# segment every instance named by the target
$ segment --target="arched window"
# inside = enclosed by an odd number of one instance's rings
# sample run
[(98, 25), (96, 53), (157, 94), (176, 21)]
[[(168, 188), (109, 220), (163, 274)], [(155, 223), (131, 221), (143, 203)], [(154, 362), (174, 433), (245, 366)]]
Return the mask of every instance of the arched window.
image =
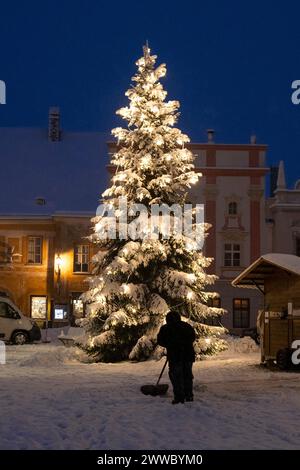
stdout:
[(231, 215), (236, 215), (237, 213), (237, 203), (235, 202), (230, 202), (228, 205), (228, 214)]

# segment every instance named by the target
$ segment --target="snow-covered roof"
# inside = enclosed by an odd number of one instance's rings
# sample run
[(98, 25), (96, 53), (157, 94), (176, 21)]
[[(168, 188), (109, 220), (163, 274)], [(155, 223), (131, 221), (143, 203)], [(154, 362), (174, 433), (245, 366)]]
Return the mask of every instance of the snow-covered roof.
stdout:
[[(98, 205), (99, 198), (107, 183), (108, 176), (105, 166), (108, 162), (106, 141), (109, 137), (108, 133), (94, 132), (80, 132), (62, 131), (61, 142), (49, 142), (47, 129), (33, 128), (0, 128), (0, 148), (1, 170), (0, 199), (0, 214), (28, 214), (43, 215), (52, 214), (56, 211), (86, 211), (95, 212)], [(35, 202), (37, 198), (45, 199), (46, 205), (39, 205)]]
[(273, 274), (274, 272), (274, 267), (282, 269), (289, 272), (300, 276), (300, 257), (294, 255), (279, 253), (271, 253), (263, 255), (259, 258), (241, 273), (231, 282), (234, 287), (244, 287), (248, 288), (263, 287), (265, 278)]

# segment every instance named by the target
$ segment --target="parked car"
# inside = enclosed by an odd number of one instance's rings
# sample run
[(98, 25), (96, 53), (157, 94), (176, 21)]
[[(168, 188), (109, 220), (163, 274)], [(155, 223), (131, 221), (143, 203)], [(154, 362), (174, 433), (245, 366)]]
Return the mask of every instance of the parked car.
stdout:
[(30, 342), (41, 340), (41, 332), (39, 327), (34, 321), (23, 314), (19, 309), (8, 297), (0, 296), (0, 338), (2, 341), (9, 342), (20, 345)]

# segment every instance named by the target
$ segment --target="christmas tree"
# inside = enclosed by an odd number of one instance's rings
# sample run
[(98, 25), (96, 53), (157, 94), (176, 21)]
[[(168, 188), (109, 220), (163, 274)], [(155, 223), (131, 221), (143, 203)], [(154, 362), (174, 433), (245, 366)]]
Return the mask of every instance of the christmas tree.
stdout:
[[(188, 192), (191, 186), (196, 183), (201, 175), (195, 172), (193, 154), (184, 146), (190, 139), (174, 126), (178, 118), (179, 101), (166, 101), (167, 94), (159, 80), (166, 75), (166, 65), (156, 66), (156, 55), (151, 55), (148, 45), (143, 48), (144, 54), (136, 63), (138, 71), (132, 79), (133, 84), (126, 94), (129, 100), (129, 106), (116, 111), (127, 123), (127, 128), (117, 127), (111, 132), (117, 140), (117, 150), (111, 161), (115, 170), (111, 185), (102, 195), (106, 208), (115, 209), (114, 216), (118, 218), (114, 232), (106, 228), (110, 217), (107, 213), (100, 213), (93, 219), (94, 229), (90, 239), (98, 246), (98, 252), (93, 259), (93, 274), (89, 280), (89, 289), (84, 297), (87, 307), (87, 315), (81, 322), (87, 333), (86, 341), (83, 347), (98, 360), (108, 362), (126, 359), (144, 360), (157, 351), (156, 336), (159, 328), (164, 322), (166, 312), (176, 310), (195, 328), (197, 335), (195, 348), (198, 355), (211, 353), (224, 349), (224, 341), (219, 337), (225, 332), (221, 326), (209, 326), (225, 311), (210, 306), (215, 293), (207, 291), (207, 286), (214, 283), (216, 276), (204, 272), (211, 262), (196, 245), (193, 237), (196, 227), (195, 214), (192, 210), (192, 230), (189, 235), (175, 233), (179, 215), (171, 215), (171, 235), (166, 237), (158, 216), (159, 233), (149, 235), (151, 209), (156, 205), (170, 206), (176, 203), (181, 209), (188, 201)], [(139, 228), (144, 237), (127, 239), (121, 221), (124, 211), (120, 206), (120, 198), (128, 205), (143, 204), (147, 211), (133, 228)], [(138, 212), (131, 214), (129, 209), (129, 221), (134, 221)]]

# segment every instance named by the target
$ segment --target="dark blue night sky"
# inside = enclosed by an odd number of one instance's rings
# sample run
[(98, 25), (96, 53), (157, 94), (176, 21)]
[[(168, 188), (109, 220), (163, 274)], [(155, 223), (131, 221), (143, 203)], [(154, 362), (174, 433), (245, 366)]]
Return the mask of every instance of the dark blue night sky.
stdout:
[(291, 103), (291, 82), (300, 78), (300, 3), (295, 1), (284, 2), (258, 1), (160, 1), (135, 1), (66, 0), (18, 1), (0, 2), (0, 79), (5, 80), (7, 87), (7, 105), (0, 105), (0, 126), (43, 127), (47, 126), (47, 112), (50, 105), (60, 105), (64, 129), (106, 132), (120, 123), (114, 111), (126, 102), (124, 93), (135, 70), (134, 62), (141, 55), (143, 42), (148, 39), (153, 52), (159, 55), (159, 61), (167, 63), (168, 73), (164, 83), (170, 98), (180, 100), (182, 113), (179, 126), (195, 141), (204, 141), (206, 128), (215, 128), (217, 142), (247, 143), (252, 133), (257, 135), (258, 142), (270, 144), (268, 164), (284, 159), (290, 185), (300, 176), (300, 107)]

